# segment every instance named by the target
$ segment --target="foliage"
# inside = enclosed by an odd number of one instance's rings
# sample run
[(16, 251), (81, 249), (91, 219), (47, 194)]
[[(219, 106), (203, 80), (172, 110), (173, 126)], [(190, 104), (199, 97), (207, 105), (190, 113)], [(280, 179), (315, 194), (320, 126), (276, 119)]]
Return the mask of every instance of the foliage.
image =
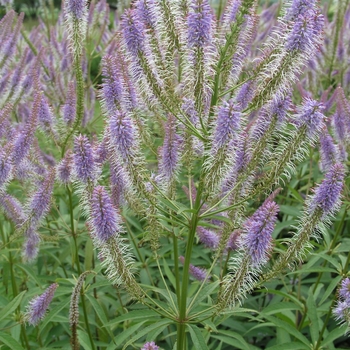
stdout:
[(173, 1), (136, 0), (128, 10), (122, 1), (114, 12), (105, 1), (66, 0), (58, 19), (43, 5), (39, 25), (27, 31), (22, 27), (24, 16), (12, 10), (10, 2), (1, 1), (7, 12), (0, 22), (0, 249), (1, 253), (0, 340), (3, 349), (57, 348), (88, 349), (329, 349), (349, 347), (346, 335), (350, 324), (349, 231), (348, 155), (350, 140), (350, 60), (350, 1), (337, 1), (322, 9), (316, 1), (295, 0), (260, 7), (255, 0), (218, 1), (212, 8), (207, 0)]

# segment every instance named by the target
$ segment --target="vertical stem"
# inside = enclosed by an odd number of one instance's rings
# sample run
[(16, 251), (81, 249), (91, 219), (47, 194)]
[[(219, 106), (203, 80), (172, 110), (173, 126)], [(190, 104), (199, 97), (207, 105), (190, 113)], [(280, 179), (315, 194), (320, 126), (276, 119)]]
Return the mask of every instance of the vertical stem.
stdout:
[(186, 316), (187, 297), (189, 277), (189, 269), (191, 257), (196, 230), (199, 219), (199, 213), (201, 206), (201, 200), (203, 188), (203, 183), (201, 182), (198, 190), (195, 203), (195, 207), (196, 211), (193, 213), (190, 224), (190, 229), (188, 238), (184, 264), (182, 283), (181, 293), (180, 308), (179, 321), (177, 331), (177, 350), (185, 350), (186, 348), (185, 342), (186, 342), (185, 330), (186, 324)]

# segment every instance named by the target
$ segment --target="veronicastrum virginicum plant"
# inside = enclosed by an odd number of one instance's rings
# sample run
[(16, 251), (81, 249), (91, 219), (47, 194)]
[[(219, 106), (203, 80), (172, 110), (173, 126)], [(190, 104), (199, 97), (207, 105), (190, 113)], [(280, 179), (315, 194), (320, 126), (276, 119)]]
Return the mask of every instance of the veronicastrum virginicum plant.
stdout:
[[(71, 343), (73, 349), (78, 349), (79, 301), (85, 278), (93, 271), (82, 271), (79, 261), (77, 226), (73, 206), (72, 188), (79, 197), (89, 232), (105, 274), (113, 285), (122, 287), (128, 302), (138, 302), (153, 323), (127, 341), (124, 348), (156, 329), (155, 337), (166, 329), (177, 349), (208, 348), (209, 328), (214, 329), (228, 316), (235, 313), (250, 292), (294, 267), (313, 246), (311, 241), (338, 210), (345, 173), (344, 159), (348, 140), (343, 131), (349, 129), (348, 103), (342, 89), (336, 89), (337, 111), (333, 119), (333, 127), (339, 147), (328, 134), (326, 113), (330, 108), (305, 91), (296, 107), (292, 102), (294, 85), (310, 62), (319, 60), (325, 20), (316, 2), (297, 0), (284, 3), (280, 16), (272, 29), (267, 28), (263, 45), (253, 46), (259, 25), (258, 4), (253, 0), (230, 0), (217, 17), (207, 0), (175, 1), (136, 0), (122, 15), (119, 30), (114, 33), (108, 27), (108, 7), (103, 1), (89, 5), (85, 0), (67, 0), (64, 4), (64, 16), (59, 19), (63, 32), (52, 29), (49, 44), (35, 45), (35, 32), (30, 38), (23, 36), (24, 42), (17, 69), (10, 69), (23, 18), (9, 11), (0, 24), (5, 39), (0, 60), (0, 69), (8, 75), (1, 86), (5, 92), (1, 100), (1, 136), (3, 140), (0, 156), (0, 202), (6, 214), (17, 226), (17, 235), (24, 235), (23, 258), (28, 261), (36, 260), (41, 239), (38, 230), (50, 208), (55, 182), (63, 186), (70, 203), (70, 225), (74, 243), (78, 278), (72, 295), (70, 309)], [(279, 216), (278, 194), (294, 173), (296, 167), (319, 141), (324, 180), (306, 197), (302, 214), (290, 238), (276, 247), (272, 235)], [(90, 80), (91, 57), (96, 50), (101, 54), (102, 83), (98, 92), (106, 125), (99, 141), (89, 138), (89, 129), (83, 127), (94, 112), (94, 82)], [(44, 167), (35, 135), (38, 126), (53, 140), (61, 156), (58, 166)], [(57, 287), (54, 283), (45, 293), (30, 303), (24, 319), (35, 325), (43, 317)], [(24, 207), (6, 191), (14, 181), (26, 181), (35, 187)], [(145, 256), (160, 278), (149, 277), (150, 284), (141, 284), (138, 272), (145, 263)], [(87, 318), (85, 296), (81, 300), (91, 348), (95, 347)], [(142, 231), (142, 242), (136, 244), (130, 217)], [(32, 108), (26, 112), (20, 101), (32, 95)], [(205, 256), (194, 263), (194, 252), (199, 247), (205, 250)], [(101, 30), (93, 49), (86, 44), (94, 37), (94, 29)], [(10, 115), (22, 114), (23, 123), (11, 124)], [(341, 304), (335, 312), (339, 316), (349, 311)], [(171, 266), (163, 259), (169, 256), (174, 260)], [(68, 74), (59, 76), (56, 65)], [(153, 342), (143, 348), (158, 348)], [(348, 293), (342, 292), (344, 302), (348, 300)], [(190, 284), (191, 277), (199, 282)]]

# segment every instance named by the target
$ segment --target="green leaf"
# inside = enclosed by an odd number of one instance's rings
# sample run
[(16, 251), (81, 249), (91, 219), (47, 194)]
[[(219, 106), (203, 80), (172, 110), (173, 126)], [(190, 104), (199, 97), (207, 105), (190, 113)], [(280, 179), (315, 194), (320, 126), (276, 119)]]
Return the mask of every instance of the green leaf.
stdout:
[(310, 349), (310, 347), (303, 344), (302, 343), (293, 341), (292, 343), (284, 343), (276, 345), (266, 348), (266, 350), (293, 350), (306, 349)]
[(17, 350), (24, 350), (24, 348), (15, 340), (8, 334), (4, 332), (0, 331), (0, 340), (3, 344), (7, 345), (10, 349)]
[(90, 350), (92, 349), (88, 334), (85, 332), (81, 330), (77, 330), (79, 342), (84, 349), (86, 350)]
[(171, 283), (176, 290), (176, 281), (175, 277), (171, 271), (165, 259), (163, 259), (163, 265), (166, 275)]
[(261, 313), (262, 314), (270, 315), (273, 314), (287, 310), (297, 310), (301, 311), (302, 310), (299, 306), (294, 303), (290, 302), (277, 302), (279, 303), (274, 303), (269, 305), (262, 310)]
[(150, 332), (158, 328), (163, 328), (163, 329), (168, 325), (174, 321), (167, 319), (163, 319), (158, 322), (154, 323), (147, 327), (142, 330), (136, 334), (124, 345), (123, 350), (127, 348), (128, 346), (132, 344), (136, 341), (142, 337), (146, 335)]
[(187, 325), (190, 333), (193, 344), (196, 350), (209, 350), (201, 330), (196, 326), (194, 325), (189, 324)]
[(320, 299), (319, 305), (322, 305), (327, 299), (330, 294), (334, 291), (341, 280), (342, 278), (342, 276), (336, 276), (336, 277), (332, 279), (326, 290), (323, 295), (321, 301)]
[(135, 320), (150, 319), (155, 317), (159, 317), (159, 314), (158, 314), (154, 311), (146, 309), (142, 309), (140, 310), (134, 310), (122, 315), (107, 323), (102, 327), (105, 327), (114, 326), (126, 320), (130, 321)]
[(0, 321), (7, 317), (10, 314), (18, 307), (26, 291), (23, 291), (18, 295), (5, 307), (0, 311)]
[(310, 345), (310, 343), (308, 339), (300, 332), (294, 327), (288, 323), (278, 318), (271, 316), (269, 316), (265, 315), (265, 318), (269, 321), (273, 323), (276, 327), (280, 327), (287, 331), (288, 333), (298, 339), (303, 343), (308, 346)]
[(260, 290), (255, 291), (258, 292), (262, 292), (268, 294), (273, 294), (282, 296), (292, 301), (302, 309), (303, 309), (304, 305), (303, 307), (302, 301), (301, 303), (297, 298), (292, 295), (285, 292), (279, 290), (267, 289), (262, 289)]
[(344, 336), (346, 332), (347, 328), (347, 325), (345, 324), (341, 326), (338, 326), (329, 333), (322, 342), (321, 345), (323, 347), (329, 344), (340, 337)]
[(314, 299), (313, 292), (313, 287), (311, 287), (308, 294), (309, 294), (306, 302), (307, 308), (307, 316), (309, 317), (310, 321), (310, 330), (311, 338), (313, 343), (316, 343), (318, 339), (320, 329), (319, 328), (318, 318), (317, 313), (317, 308), (316, 303)]
[(30, 266), (21, 264), (17, 264), (17, 266), (25, 272), (31, 279), (31, 280), (35, 281), (35, 283), (39, 286), (43, 285), (37, 277), (38, 274), (34, 272), (32, 268)]
[(116, 346), (118, 346), (125, 342), (127, 338), (128, 338), (132, 335), (135, 334), (136, 331), (143, 326), (143, 324), (147, 322), (147, 320), (143, 320), (145, 321), (140, 321), (140, 322), (128, 328), (123, 330), (122, 333), (118, 334), (114, 339), (115, 340), (115, 344), (113, 348), (112, 349), (114, 350)]
[[(209, 284), (202, 289), (196, 298), (191, 307), (191, 309), (193, 309), (204, 299), (208, 296), (210, 296), (215, 289), (216, 289), (220, 282), (221, 281), (216, 281), (214, 282)], [(190, 303), (191, 303), (194, 297), (190, 299)]]
[[(230, 334), (226, 335), (212, 335), (211, 337), (215, 339), (217, 339), (236, 348), (246, 350), (250, 350), (250, 349), (249, 345), (241, 335), (235, 332), (230, 331), (226, 332)], [(224, 331), (220, 331), (221, 334)]]

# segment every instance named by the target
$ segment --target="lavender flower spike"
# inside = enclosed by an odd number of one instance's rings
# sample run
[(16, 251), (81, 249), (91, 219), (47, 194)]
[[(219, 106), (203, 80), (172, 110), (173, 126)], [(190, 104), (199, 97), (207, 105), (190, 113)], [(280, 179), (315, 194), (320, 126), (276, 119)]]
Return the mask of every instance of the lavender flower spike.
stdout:
[(135, 128), (133, 124), (132, 119), (125, 113), (117, 110), (115, 114), (111, 116), (110, 121), (110, 134), (113, 146), (115, 146), (117, 150), (121, 157), (125, 160), (133, 155), (134, 148), (136, 140), (135, 139)]
[[(205, 269), (197, 267), (191, 264), (189, 266), (189, 272), (193, 278), (194, 278), (199, 281), (203, 281), (205, 280), (207, 275), (207, 271)], [(183, 265), (185, 260), (183, 256), (180, 256), (179, 259)], [(207, 280), (211, 278), (209, 276)]]
[(31, 213), (33, 220), (38, 221), (47, 213), (50, 207), (50, 203), (54, 184), (55, 178), (55, 170), (56, 169), (52, 168), (48, 175), (40, 186), (38, 190), (31, 199), (30, 206)]
[(233, 100), (229, 100), (228, 102), (224, 101), (218, 112), (217, 123), (214, 135), (213, 142), (213, 148), (218, 149), (223, 147), (231, 140), (233, 136), (236, 132), (239, 127), (241, 114), (238, 110), (238, 106), (234, 104)]
[(340, 204), (340, 200), (341, 192), (343, 187), (343, 183), (345, 175), (345, 171), (344, 167), (341, 163), (337, 163), (331, 167), (328, 173), (326, 173), (325, 178), (321, 184), (315, 189), (315, 194), (311, 200), (309, 206), (309, 212), (312, 213), (317, 209), (321, 209), (323, 217), (333, 214), (338, 208)]
[(64, 184), (66, 184), (70, 182), (73, 168), (73, 155), (70, 149), (66, 153), (66, 154), (57, 167), (57, 176), (60, 182)]
[(50, 304), (53, 298), (56, 289), (57, 289), (58, 285), (56, 282), (49, 287), (47, 289), (43, 294), (31, 300), (25, 315), (25, 319), (31, 324), (33, 325), (37, 325), (41, 319), (43, 319)]
[(78, 180), (84, 182), (82, 183), (86, 183), (89, 181), (93, 181), (96, 177), (96, 172), (92, 150), (91, 145), (88, 139), (85, 135), (81, 135), (76, 137), (74, 141), (74, 164), (76, 176)]
[(272, 247), (272, 239), (271, 235), (274, 229), (279, 209), (278, 205), (272, 201), (267, 201), (245, 222), (244, 229), (247, 234), (243, 237), (242, 244), (251, 258), (253, 265), (257, 266), (265, 264), (268, 259), (268, 254)]
[(70, 82), (68, 87), (68, 91), (65, 103), (63, 106), (62, 110), (62, 114), (63, 118), (66, 123), (66, 124), (71, 125), (75, 119), (76, 115), (76, 102), (77, 104), (76, 92), (74, 82)]
[(35, 260), (38, 254), (39, 250), (40, 237), (35, 228), (31, 226), (26, 230), (25, 234), (26, 240), (23, 246), (22, 255), (25, 261), (31, 262), (31, 261)]
[(141, 349), (142, 350), (158, 350), (160, 349), (159, 346), (156, 345), (155, 342), (151, 341), (153, 342), (149, 342), (145, 343)]
[(326, 128), (321, 135), (320, 138), (320, 152), (321, 170), (326, 172), (327, 171), (339, 160), (339, 155), (336, 147), (331, 136), (329, 134)]
[(350, 278), (346, 277), (341, 283), (341, 287), (339, 291), (339, 296), (344, 299), (344, 300), (349, 302), (350, 305)]
[(209, 43), (211, 38), (211, 24), (213, 16), (208, 0), (192, 0), (191, 2), (189, 15), (187, 20), (188, 24), (188, 43), (190, 47), (203, 47)]
[(135, 15), (134, 11), (129, 9), (130, 10), (126, 10), (122, 18), (122, 24), (124, 40), (126, 44), (127, 48), (134, 56), (138, 56), (139, 52), (144, 52), (144, 28), (142, 22), (138, 21)]
[(202, 243), (207, 247), (212, 249), (216, 249), (218, 247), (219, 241), (219, 236), (214, 232), (206, 229), (202, 227), (198, 227), (197, 230), (197, 234), (201, 243)]
[(12, 168), (12, 163), (10, 157), (10, 150), (8, 150), (0, 148), (0, 189), (4, 186), (10, 178), (10, 176)]
[(87, 14), (87, 1), (85, 0), (67, 0), (65, 4), (65, 7), (66, 13), (70, 15), (79, 20), (81, 20), (85, 18)]
[(91, 199), (91, 224), (93, 228), (93, 234), (99, 241), (106, 242), (113, 236), (118, 232), (120, 232), (119, 219), (116, 211), (108, 194), (103, 186), (97, 186), (93, 191)]

